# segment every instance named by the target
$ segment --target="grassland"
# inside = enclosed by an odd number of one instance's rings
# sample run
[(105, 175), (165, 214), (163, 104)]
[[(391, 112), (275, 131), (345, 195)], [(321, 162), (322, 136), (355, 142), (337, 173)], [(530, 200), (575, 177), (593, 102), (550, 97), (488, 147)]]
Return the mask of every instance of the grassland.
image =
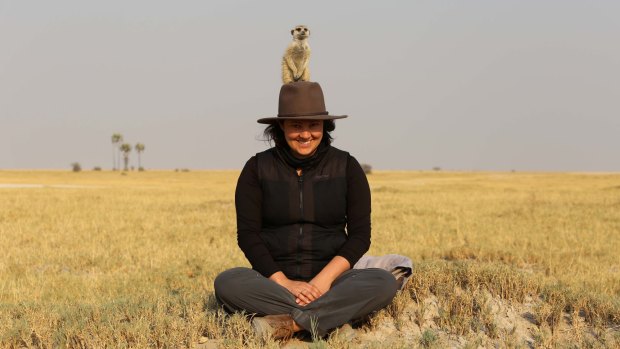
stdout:
[[(238, 171), (146, 172), (123, 174), (116, 172), (0, 171), (0, 184), (43, 184), (34, 188), (0, 188), (0, 347), (80, 348), (101, 347), (192, 347), (203, 337), (214, 339), (223, 347), (247, 347), (278, 346), (275, 342), (262, 343), (254, 337), (242, 315), (226, 316), (218, 309), (212, 293), (214, 276), (226, 268), (249, 265), (236, 245), (233, 193)], [(413, 279), (391, 306), (362, 325), (361, 332), (381, 331), (381, 321), (388, 320), (397, 327), (390, 342), (393, 347), (472, 346), (487, 343), (506, 347), (533, 346), (555, 346), (573, 342), (578, 346), (607, 347), (619, 346), (620, 301), (620, 174), (463, 173), (449, 172), (377, 172), (369, 176), (373, 198), (373, 242), (370, 255), (394, 253), (410, 256), (417, 266)], [(500, 328), (484, 309), (491, 299), (516, 306), (531, 303), (533, 330), (527, 343)], [(401, 333), (407, 322), (418, 323), (419, 336), (412, 338)], [(333, 339), (313, 344), (319, 347), (352, 345)], [(432, 299), (438, 313), (432, 316), (423, 310)], [(447, 342), (458, 335), (462, 342)]]

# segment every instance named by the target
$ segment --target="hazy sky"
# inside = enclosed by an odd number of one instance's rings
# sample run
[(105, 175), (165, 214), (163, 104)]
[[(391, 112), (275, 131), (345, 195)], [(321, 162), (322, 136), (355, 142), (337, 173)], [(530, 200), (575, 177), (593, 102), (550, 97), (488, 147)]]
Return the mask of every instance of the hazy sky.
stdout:
[(85, 168), (112, 166), (111, 133), (121, 132), (129, 143), (144, 142), (143, 164), (146, 168), (239, 169), (253, 153), (266, 149), (256, 118), (277, 115), (281, 54), (291, 39), (289, 30), (297, 24), (305, 24), (311, 29), (311, 79), (322, 84), (329, 113), (350, 115), (337, 123), (334, 146), (350, 151), (359, 161), (380, 169), (428, 169), (435, 167), (463, 170), (620, 171), (620, 1), (521, 0), (387, 1), (110, 1), (48, 1), (0, 0), (0, 168), (67, 168), (77, 160)]

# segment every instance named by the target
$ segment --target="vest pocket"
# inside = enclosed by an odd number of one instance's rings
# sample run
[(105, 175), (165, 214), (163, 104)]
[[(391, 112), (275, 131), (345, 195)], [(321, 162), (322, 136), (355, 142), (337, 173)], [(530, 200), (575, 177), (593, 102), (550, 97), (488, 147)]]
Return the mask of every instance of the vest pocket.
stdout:
[(347, 237), (344, 231), (324, 230), (315, 230), (312, 232), (311, 245), (306, 252), (310, 256), (313, 261), (320, 261), (329, 262), (338, 252), (347, 240)]
[[(262, 207), (263, 226), (282, 226), (288, 224), (294, 217), (290, 217), (291, 207), (290, 196), (291, 198), (291, 188), (296, 189), (295, 187), (292, 187), (290, 183), (286, 181), (274, 181), (264, 180), (262, 187), (263, 196)], [(297, 193), (295, 189), (293, 193)]]
[(275, 230), (263, 229), (260, 234), (261, 239), (262, 239), (274, 260), (279, 261), (294, 261), (295, 259), (296, 246), (297, 242), (295, 232), (295, 225)]
[(314, 205), (314, 221), (324, 225), (331, 225), (340, 224), (345, 221), (346, 209), (346, 182), (345, 178), (330, 178), (326, 180), (320, 180), (313, 183)]

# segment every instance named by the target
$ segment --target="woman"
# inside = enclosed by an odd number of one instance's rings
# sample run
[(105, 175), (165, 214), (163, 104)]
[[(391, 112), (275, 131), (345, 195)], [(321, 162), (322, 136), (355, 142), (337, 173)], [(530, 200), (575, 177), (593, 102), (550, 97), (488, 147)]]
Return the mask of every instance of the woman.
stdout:
[(238, 180), (235, 197), (237, 217), (238, 243), (253, 268), (235, 268), (223, 272), (215, 280), (215, 295), (228, 311), (242, 311), (258, 315), (251, 321), (257, 333), (277, 339), (289, 337), (295, 332), (305, 330), (324, 336), (332, 329), (384, 307), (391, 302), (398, 286), (392, 274), (382, 269), (350, 269), (370, 247), (370, 191), (366, 177), (358, 162), (347, 153), (330, 146), (331, 140), (330, 132), (335, 129), (334, 119), (347, 117), (329, 115), (325, 108), (323, 93), (317, 82), (295, 82), (283, 85), (280, 92), (278, 117), (260, 118), (258, 123), (269, 124), (264, 133), (276, 146), (252, 157), (245, 165)]

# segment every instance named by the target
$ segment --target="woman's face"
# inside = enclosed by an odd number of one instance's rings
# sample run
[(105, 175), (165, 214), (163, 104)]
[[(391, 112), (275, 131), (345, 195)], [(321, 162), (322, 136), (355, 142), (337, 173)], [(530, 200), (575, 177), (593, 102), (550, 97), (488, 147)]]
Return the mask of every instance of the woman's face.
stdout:
[(292, 120), (285, 120), (280, 124), (283, 130), (287, 142), (294, 156), (300, 158), (305, 158), (313, 155), (322, 140), (323, 134), (323, 120)]

